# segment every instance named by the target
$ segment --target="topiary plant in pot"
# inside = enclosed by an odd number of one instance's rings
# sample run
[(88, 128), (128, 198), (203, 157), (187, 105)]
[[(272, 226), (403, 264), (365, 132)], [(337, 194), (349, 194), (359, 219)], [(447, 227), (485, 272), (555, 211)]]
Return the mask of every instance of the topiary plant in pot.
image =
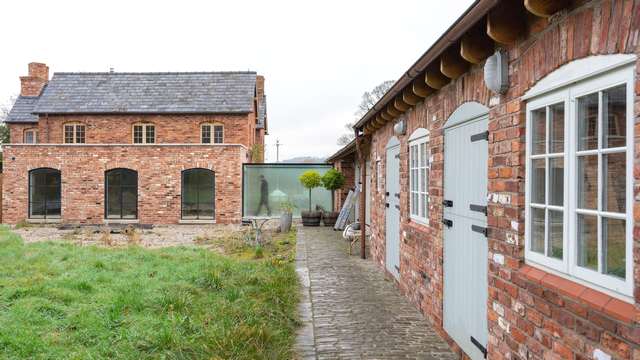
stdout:
[[(345, 178), (343, 174), (339, 171), (335, 169), (331, 169), (322, 176), (322, 181), (323, 185), (327, 190), (331, 191), (333, 197), (336, 190), (340, 189), (344, 186), (345, 182)], [(334, 226), (338, 216), (339, 216), (339, 212), (332, 211), (323, 213), (323, 222), (325, 226)]]
[(301, 183), (309, 192), (309, 211), (301, 211), (302, 222), (304, 226), (319, 226), (321, 217), (321, 213), (318, 211), (312, 211), (312, 203), (311, 199), (312, 189), (322, 186), (322, 179), (320, 175), (317, 171), (313, 170), (309, 170), (300, 175), (299, 179)]

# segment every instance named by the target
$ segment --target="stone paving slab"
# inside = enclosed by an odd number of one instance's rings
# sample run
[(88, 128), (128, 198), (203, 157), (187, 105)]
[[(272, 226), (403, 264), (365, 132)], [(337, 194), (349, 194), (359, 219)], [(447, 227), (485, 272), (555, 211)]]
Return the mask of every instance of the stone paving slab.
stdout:
[(325, 228), (303, 228), (298, 229), (297, 256), (297, 269), (302, 285), (302, 300), (299, 307), (303, 325), (298, 333), (296, 349), (300, 359), (458, 359), (446, 343), (433, 329), (421, 313), (408, 301), (370, 260), (363, 260), (356, 256), (347, 256), (348, 243), (340, 237), (341, 233)]

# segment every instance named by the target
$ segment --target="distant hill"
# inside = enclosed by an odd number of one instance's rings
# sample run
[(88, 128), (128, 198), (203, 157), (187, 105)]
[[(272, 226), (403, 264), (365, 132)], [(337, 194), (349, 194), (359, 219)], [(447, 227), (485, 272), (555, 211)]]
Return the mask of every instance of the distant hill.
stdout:
[(324, 163), (326, 159), (325, 157), (300, 156), (302, 157), (296, 157), (288, 159), (281, 161), (283, 163)]

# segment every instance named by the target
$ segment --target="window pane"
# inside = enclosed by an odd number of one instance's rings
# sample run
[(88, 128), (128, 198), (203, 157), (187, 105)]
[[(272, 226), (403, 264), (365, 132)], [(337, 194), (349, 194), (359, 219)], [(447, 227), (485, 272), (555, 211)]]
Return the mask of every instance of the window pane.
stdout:
[(531, 251), (537, 252), (544, 255), (545, 227), (545, 209), (531, 208), (532, 221), (531, 228)]
[(549, 204), (552, 205), (563, 206), (564, 187), (564, 158), (550, 158), (549, 161), (550, 170), (549, 173), (549, 189), (550, 195)]
[(223, 126), (216, 125), (215, 127), (214, 125), (214, 142), (217, 143), (223, 143)]
[(613, 275), (622, 278), (626, 278), (626, 247), (625, 240), (626, 236), (625, 231), (625, 220), (617, 219), (602, 218), (602, 224), (603, 246), (605, 264), (604, 269), (605, 274)]
[(126, 169), (115, 169), (107, 172), (105, 176), (106, 185), (106, 218), (137, 219), (137, 172)]
[(578, 151), (582, 150), (597, 149), (598, 145), (598, 94), (594, 93), (580, 98), (578, 100)]
[(65, 128), (64, 141), (66, 143), (73, 143), (74, 137), (74, 129), (73, 125), (65, 125), (64, 130)]
[(550, 117), (550, 153), (559, 153), (564, 151), (564, 103), (560, 103), (549, 107)]
[(137, 188), (133, 186), (123, 186), (122, 189), (122, 218), (129, 219), (135, 219), (137, 216)]
[(597, 229), (597, 217), (588, 215), (578, 214), (577, 224), (578, 223), (577, 233), (578, 245), (578, 265), (587, 268), (598, 271), (598, 258), (597, 254), (598, 250)]
[(605, 138), (603, 142), (603, 147), (611, 148), (614, 147), (622, 147), (626, 146), (626, 85), (621, 85), (616, 87), (603, 91), (603, 131)]
[(549, 210), (549, 232), (548, 237), (549, 241), (548, 248), (548, 256), (560, 259), (564, 258), (563, 257), (563, 212), (559, 211)]
[(137, 126), (134, 126), (134, 143), (142, 143), (143, 141), (143, 127), (139, 125), (135, 125)]
[(626, 208), (626, 153), (613, 153), (611, 154), (603, 154), (603, 186), (602, 207), (604, 211), (624, 213)]
[(25, 141), (23, 142), (30, 144), (35, 143), (34, 138), (34, 132), (32, 131), (28, 131), (26, 132), (25, 133)]
[(59, 217), (61, 213), (61, 200), (60, 171), (49, 169), (36, 169), (29, 173), (30, 178), (29, 201), (29, 217), (36, 218)]
[(424, 218), (427, 218), (427, 196), (423, 194), (421, 194), (420, 197), (420, 203), (421, 207), (420, 216)]
[(532, 191), (531, 202), (541, 204), (545, 204), (545, 159), (536, 159), (532, 161), (532, 168), (531, 189)]
[(202, 169), (192, 169), (183, 172), (182, 197), (182, 216), (186, 219), (214, 219), (215, 197), (215, 180), (214, 173), (208, 170)]
[(155, 127), (152, 125), (147, 125), (146, 128), (146, 143), (155, 143)]
[(543, 108), (532, 111), (531, 115), (532, 135), (532, 154), (542, 154), (546, 153), (546, 108)]
[(85, 126), (83, 125), (77, 125), (76, 128), (76, 143), (85, 143)]
[(202, 143), (211, 143), (211, 126), (209, 125), (203, 125), (202, 128)]
[(598, 165), (597, 155), (591, 155), (587, 156), (579, 156), (578, 159), (577, 173), (578, 179), (578, 208), (587, 209), (596, 209), (597, 205), (597, 198), (598, 184), (597, 163)]

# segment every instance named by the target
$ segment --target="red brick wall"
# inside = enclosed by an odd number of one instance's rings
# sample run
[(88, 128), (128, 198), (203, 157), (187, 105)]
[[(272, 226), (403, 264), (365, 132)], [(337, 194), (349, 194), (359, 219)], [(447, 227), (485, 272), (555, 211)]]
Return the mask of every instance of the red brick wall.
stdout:
[(334, 194), (334, 211), (340, 211), (347, 197), (350, 190), (355, 188), (356, 184), (355, 173), (355, 157), (352, 155), (347, 156), (347, 157), (340, 159), (333, 163), (335, 169), (341, 172), (345, 177), (345, 184), (342, 189), (336, 190)]
[[(620, 304), (607, 298), (607, 306), (596, 305), (593, 297), (605, 295), (594, 291), (575, 296), (559, 291), (553, 276), (535, 277), (524, 265), (524, 209), (525, 103), (519, 97), (540, 79), (563, 64), (591, 55), (617, 53), (640, 53), (640, 0), (629, 1), (581, 1), (581, 6), (547, 19), (529, 17), (527, 36), (508, 48), (510, 88), (504, 96), (492, 96), (484, 86), (482, 66), (473, 66), (468, 73), (448, 85), (405, 114), (408, 127), (406, 135), (400, 137), (401, 205), (400, 278), (398, 286), (442, 332), (443, 255), (442, 251), (443, 137), (442, 126), (454, 110), (465, 102), (476, 101), (490, 107), (489, 130), (489, 257), (489, 297), (488, 302), (489, 340), (488, 349), (490, 359), (530, 359), (591, 358), (595, 348), (600, 349), (616, 358), (640, 359), (640, 318), (633, 319), (640, 306), (640, 201), (636, 201), (634, 241), (635, 306)], [(408, 137), (417, 126), (429, 129), (432, 160), (429, 189), (430, 194), (429, 227), (409, 221), (408, 180)], [(381, 158), (381, 174), (377, 173), (374, 161), (372, 168), (372, 232), (371, 249), (374, 260), (383, 270), (385, 261), (384, 190), (378, 192), (374, 184), (381, 180), (384, 189), (385, 144), (393, 134), (391, 123), (372, 134), (370, 159)], [(640, 118), (640, 80), (636, 80), (636, 96), (635, 117)], [(640, 194), (640, 155), (636, 154), (636, 194)], [(636, 147), (640, 149), (640, 125), (636, 125)], [(640, 60), (636, 68), (640, 76)]]
[(178, 223), (180, 219), (181, 203), (181, 170), (199, 167), (213, 170), (216, 175), (216, 223), (238, 223), (241, 218), (241, 195), (242, 164), (246, 151), (242, 146), (206, 145), (192, 145), (188, 146), (172, 145), (91, 146), (59, 145), (4, 145), (4, 186), (2, 207), (5, 223), (14, 224), (26, 218), (28, 210), (28, 171), (42, 167), (51, 167), (61, 171), (62, 189), (62, 222), (97, 224), (104, 223), (104, 171), (115, 168), (126, 168), (138, 171), (138, 212), (139, 222), (145, 224)]

